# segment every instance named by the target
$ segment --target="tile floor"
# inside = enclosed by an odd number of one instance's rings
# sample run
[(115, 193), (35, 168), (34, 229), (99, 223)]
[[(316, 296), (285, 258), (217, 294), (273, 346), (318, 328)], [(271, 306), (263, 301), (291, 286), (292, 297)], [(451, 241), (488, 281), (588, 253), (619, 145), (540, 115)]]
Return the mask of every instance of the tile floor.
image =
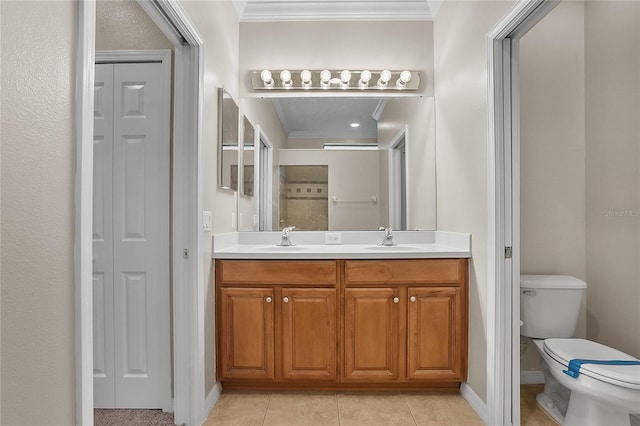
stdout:
[[(254, 425), (311, 426), (337, 425), (341, 426), (404, 425), (459, 425), (470, 426), (483, 424), (480, 418), (460, 395), (454, 394), (413, 393), (387, 394), (337, 393), (255, 392), (225, 391), (203, 425), (210, 426), (250, 426)], [(534, 396), (540, 392), (541, 385), (523, 385), (522, 390), (521, 409), (523, 426), (557, 426), (555, 422), (537, 407)]]

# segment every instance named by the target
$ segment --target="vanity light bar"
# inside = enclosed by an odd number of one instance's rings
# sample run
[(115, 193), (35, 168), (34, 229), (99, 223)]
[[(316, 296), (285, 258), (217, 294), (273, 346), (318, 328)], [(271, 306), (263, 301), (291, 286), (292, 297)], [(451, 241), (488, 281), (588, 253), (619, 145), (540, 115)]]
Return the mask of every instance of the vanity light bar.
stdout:
[(265, 70), (250, 71), (251, 84), (254, 90), (301, 91), (391, 91), (399, 92), (404, 91), (415, 91), (420, 88), (421, 78), (420, 72), (405, 70), (397, 71), (383, 70), (377, 71), (363, 70), (359, 71), (339, 70)]

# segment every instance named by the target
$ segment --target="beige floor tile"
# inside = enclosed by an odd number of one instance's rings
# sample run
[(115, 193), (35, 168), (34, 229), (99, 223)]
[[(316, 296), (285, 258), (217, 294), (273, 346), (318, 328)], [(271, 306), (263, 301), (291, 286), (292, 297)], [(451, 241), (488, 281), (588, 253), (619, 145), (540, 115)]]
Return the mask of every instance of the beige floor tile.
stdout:
[(458, 394), (408, 394), (403, 396), (415, 420), (417, 425), (422, 426), (451, 425), (482, 426), (483, 422), (463, 397)]
[(225, 391), (221, 395), (204, 424), (204, 425), (227, 426), (253, 426), (262, 425), (271, 395), (267, 393), (231, 392)]
[(555, 426), (558, 424), (537, 405), (536, 396), (537, 394), (542, 392), (544, 388), (544, 385), (521, 385), (521, 398), (520, 402), (521, 418), (521, 426)]
[(332, 393), (291, 393), (281, 394), (273, 393), (271, 398), (267, 412), (264, 421), (264, 426), (335, 426), (339, 425), (336, 395)]
[(338, 394), (338, 407), (340, 419), (340, 426), (367, 426), (416, 425), (407, 405), (400, 395), (390, 394), (383, 395), (357, 394)]

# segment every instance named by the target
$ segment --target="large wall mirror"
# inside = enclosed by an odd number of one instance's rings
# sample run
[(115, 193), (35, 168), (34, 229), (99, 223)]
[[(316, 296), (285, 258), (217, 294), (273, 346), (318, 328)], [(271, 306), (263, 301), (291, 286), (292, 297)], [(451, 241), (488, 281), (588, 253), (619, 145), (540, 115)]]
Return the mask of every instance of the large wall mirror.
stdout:
[(237, 105), (233, 98), (222, 88), (218, 88), (218, 95), (218, 186), (223, 189), (238, 191), (238, 161), (239, 157), (238, 153), (239, 143), (238, 129), (239, 125), (239, 110)]
[(239, 210), (253, 214), (253, 230), (279, 230), (286, 226), (295, 226), (297, 230), (373, 230), (383, 226), (399, 230), (436, 229), (435, 144), (434, 98), (417, 96), (413, 97), (334, 97), (241, 98), (240, 104), (243, 111), (256, 126), (253, 136), (254, 162), (251, 168), (253, 182), (242, 182), (253, 187), (254, 199), (243, 206), (239, 203)]

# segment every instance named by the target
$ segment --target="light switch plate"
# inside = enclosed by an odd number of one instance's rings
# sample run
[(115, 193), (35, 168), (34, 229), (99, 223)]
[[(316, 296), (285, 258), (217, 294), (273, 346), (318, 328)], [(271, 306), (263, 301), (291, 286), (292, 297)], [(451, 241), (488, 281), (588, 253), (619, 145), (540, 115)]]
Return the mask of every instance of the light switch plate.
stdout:
[(337, 245), (342, 244), (341, 233), (337, 232), (339, 233), (325, 233), (325, 244), (331, 245), (332, 244)]
[(212, 231), (212, 212), (210, 211), (203, 211), (203, 229), (205, 232), (210, 231)]

